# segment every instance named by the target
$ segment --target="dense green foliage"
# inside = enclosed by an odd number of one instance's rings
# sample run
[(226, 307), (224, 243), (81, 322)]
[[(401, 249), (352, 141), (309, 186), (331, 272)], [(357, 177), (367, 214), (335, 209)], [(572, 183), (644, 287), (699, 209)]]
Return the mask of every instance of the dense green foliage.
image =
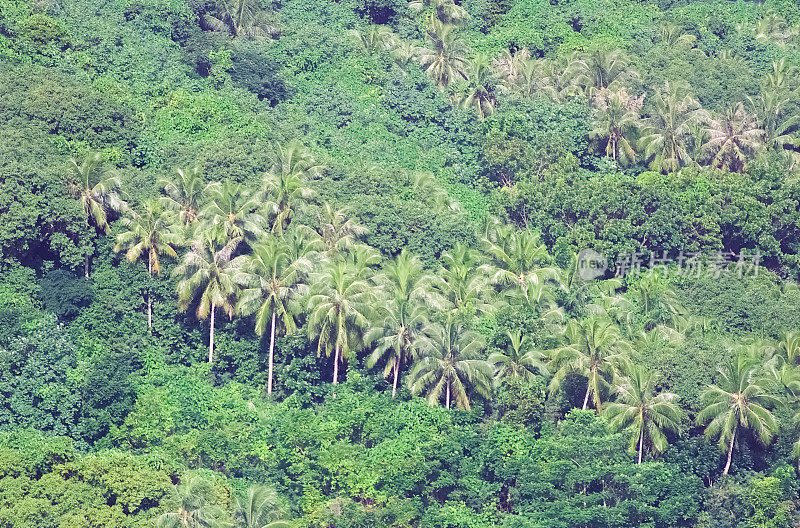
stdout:
[[(426, 527), (461, 528), (628, 527), (787, 528), (800, 522), (800, 310), (800, 9), (794, 0), (235, 0), (4, 1), (0, 3), (0, 462), (0, 528), (200, 527), (207, 526), (341, 528)], [(610, 267), (587, 278), (583, 249), (598, 251)], [(649, 262), (681, 258), (647, 273)]]

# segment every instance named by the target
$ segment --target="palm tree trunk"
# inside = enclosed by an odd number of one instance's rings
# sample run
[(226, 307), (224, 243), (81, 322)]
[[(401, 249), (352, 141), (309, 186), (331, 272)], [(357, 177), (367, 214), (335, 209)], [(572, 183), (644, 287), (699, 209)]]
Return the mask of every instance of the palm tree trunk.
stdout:
[(272, 392), (273, 366), (274, 348), (275, 330), (276, 318), (276, 314), (273, 310), (271, 325), (270, 347), (269, 352), (268, 382), (268, 391), (267, 389), (268, 397)]
[(587, 387), (584, 400), (583, 403), (582, 410), (586, 410), (590, 393), (591, 387), (590, 381), (587, 378)]
[(214, 343), (214, 335), (215, 313), (215, 305), (212, 301), (211, 307), (210, 322), (210, 334), (209, 355), (208, 362), (210, 365), (213, 361)]
[(147, 297), (148, 315), (148, 329), (149, 333), (152, 333), (152, 302), (151, 287), (150, 282), (152, 279), (152, 254), (148, 254), (148, 274), (149, 278), (148, 283)]
[(89, 274), (90, 262), (90, 258), (89, 254), (87, 254), (85, 260), (85, 278), (88, 279), (90, 275)]
[(447, 383), (446, 402), (446, 407), (449, 411), (450, 407), (450, 385), (451, 383), (449, 379)]
[(339, 347), (337, 344), (335, 353), (334, 366), (333, 383), (335, 386), (338, 382), (338, 368), (339, 358), (340, 352)]
[(727, 462), (723, 474), (726, 475), (729, 473), (732, 457), (732, 452), (734, 447), (734, 443), (736, 430), (734, 429), (730, 443), (727, 458)]
[(639, 446), (638, 463), (640, 466), (642, 462), (643, 444), (644, 429), (642, 428), (640, 431)]
[(394, 378), (393, 383), (392, 398), (395, 398), (397, 385), (399, 374), (399, 365), (400, 367), (399, 360), (398, 360), (395, 365), (394, 370)]

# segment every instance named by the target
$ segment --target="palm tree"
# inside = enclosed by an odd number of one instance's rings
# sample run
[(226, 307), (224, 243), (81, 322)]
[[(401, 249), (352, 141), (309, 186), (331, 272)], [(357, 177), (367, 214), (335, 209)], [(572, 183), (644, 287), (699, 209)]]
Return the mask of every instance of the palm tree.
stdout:
[(704, 148), (713, 165), (718, 168), (724, 168), (732, 172), (742, 172), (745, 163), (762, 144), (764, 132), (759, 126), (755, 115), (746, 111), (743, 104), (740, 102), (712, 120), (706, 130), (709, 138)]
[(652, 159), (652, 167), (664, 173), (674, 172), (691, 161), (691, 157), (687, 149), (687, 140), (691, 137), (692, 123), (706, 119), (706, 113), (702, 111), (698, 101), (688, 93), (684, 87), (675, 86), (665, 83), (665, 89), (656, 93), (653, 98), (654, 106), (650, 116), (646, 121), (645, 134), (640, 140), (646, 159)]
[(628, 96), (624, 89), (613, 93), (607, 93), (595, 98), (596, 103), (595, 116), (595, 127), (590, 133), (590, 137), (601, 143), (605, 143), (605, 155), (624, 164), (635, 162), (636, 153), (629, 138), (639, 125), (640, 118), (639, 111), (641, 101)]
[(377, 280), (384, 285), (386, 305), (378, 309), (380, 323), (375, 325), (367, 334), (365, 342), (377, 344), (366, 364), (371, 368), (384, 357), (388, 357), (384, 371), (384, 377), (393, 376), (392, 398), (395, 397), (400, 370), (415, 357), (417, 342), (427, 321), (425, 305), (440, 310), (444, 302), (432, 289), (432, 278), (425, 273), (421, 260), (404, 249), (395, 259), (389, 262)]
[(582, 86), (591, 98), (599, 91), (613, 90), (619, 87), (628, 78), (636, 76), (635, 72), (628, 70), (628, 60), (622, 50), (596, 50), (589, 54), (576, 54), (566, 70), (574, 85)]
[(480, 257), (478, 252), (469, 248), (461, 242), (457, 242), (450, 251), (444, 252), (441, 257), (443, 265), (440, 269), (440, 279), (437, 285), (445, 298), (456, 311), (465, 309), (469, 307), (474, 307), (482, 311), (488, 306), (481, 300), (488, 289), (485, 275), (479, 271)]
[(231, 257), (236, 241), (231, 241), (220, 249), (217, 249), (217, 240), (207, 232), (192, 244), (192, 248), (184, 257), (183, 262), (176, 267), (173, 274), (180, 279), (177, 288), (180, 309), (185, 312), (191, 304), (197, 303), (196, 314), (199, 319), (205, 319), (210, 316), (209, 353), (208, 363), (213, 363), (214, 345), (215, 313), (217, 309), (223, 309), (231, 319), (234, 313), (238, 291), (234, 276), (236, 271)]
[(608, 417), (611, 428), (616, 431), (627, 430), (631, 435), (631, 452), (638, 452), (638, 464), (642, 464), (643, 451), (648, 448), (654, 455), (663, 452), (667, 445), (667, 439), (664, 433), (668, 431), (677, 432), (685, 415), (677, 404), (678, 396), (668, 392), (655, 394), (657, 377), (653, 371), (625, 360), (622, 369), (624, 376), (615, 383), (616, 401), (608, 404), (605, 412)]
[[(66, 179), (71, 194), (80, 201), (88, 225), (92, 225), (106, 234), (110, 231), (108, 216), (109, 212), (119, 212), (125, 209), (126, 205), (119, 195), (120, 179), (113, 170), (105, 167), (101, 155), (97, 153), (88, 153), (80, 165), (75, 159), (70, 159), (71, 172)], [(89, 278), (90, 254), (87, 253), (85, 261), (85, 277)]]
[(484, 348), (481, 336), (473, 331), (466, 330), (461, 323), (457, 323), (449, 316), (444, 325), (432, 325), (427, 328), (426, 333), (420, 344), (421, 359), (416, 363), (409, 377), (409, 386), (412, 393), (419, 395), (425, 393), (430, 405), (439, 404), (444, 396), (446, 409), (450, 409), (452, 398), (458, 407), (470, 410), (470, 403), (467, 391), (471, 389), (487, 398), (491, 393), (492, 369), (488, 362), (479, 358), (479, 352)]
[(533, 232), (526, 230), (516, 230), (502, 224), (497, 229), (495, 234), (484, 238), (484, 243), (487, 251), (495, 262), (480, 267), (487, 274), (492, 284), (509, 287), (506, 293), (513, 297), (522, 298), (526, 304), (530, 304), (536, 300), (541, 299), (544, 293), (541, 288), (546, 282), (555, 281), (560, 277), (557, 268), (541, 266), (549, 260), (549, 256), (545, 247)]
[(165, 209), (178, 211), (178, 218), (184, 225), (192, 222), (197, 218), (199, 211), (199, 201), (202, 193), (203, 181), (199, 171), (199, 167), (194, 167), (193, 169), (186, 171), (177, 168), (177, 179), (161, 178), (158, 185), (163, 189), (165, 196), (161, 199)]
[(289, 513), (281, 503), (278, 496), (274, 489), (264, 486), (251, 486), (244, 495), (236, 495), (236, 507), (234, 513), (234, 528), (292, 528), (293, 524), (283, 519)]
[(684, 28), (677, 24), (668, 22), (661, 26), (660, 31), (660, 42), (670, 49), (683, 47), (684, 48), (691, 48), (694, 44), (697, 36), (684, 32)]
[[(126, 257), (130, 262), (134, 262), (146, 254), (147, 258), (147, 268), (149, 277), (160, 274), (161, 268), (159, 256), (163, 254), (177, 259), (175, 247), (180, 241), (178, 235), (170, 230), (171, 220), (171, 215), (162, 209), (161, 205), (156, 200), (151, 200), (144, 203), (140, 214), (133, 212), (131, 217), (122, 217), (121, 222), (127, 230), (119, 234), (114, 248), (115, 252), (126, 250)], [(148, 329), (152, 329), (152, 295), (148, 289), (147, 298), (148, 320)]]
[(520, 330), (508, 330), (507, 335), (511, 343), (506, 349), (505, 353), (498, 351), (490, 354), (488, 361), (495, 366), (495, 378), (499, 381), (510, 379), (521, 379), (527, 381), (534, 379), (536, 368), (544, 372), (543, 356), (540, 352), (533, 350), (528, 336), (523, 336)]
[(751, 354), (739, 353), (733, 360), (726, 362), (719, 370), (721, 376), (719, 385), (710, 385), (700, 398), (704, 407), (695, 419), (698, 424), (707, 424), (705, 433), (708, 438), (718, 437), (720, 448), (727, 451), (727, 460), (723, 474), (728, 474), (730, 467), (735, 443), (741, 430), (751, 430), (757, 439), (764, 445), (770, 443), (777, 429), (777, 422), (767, 407), (778, 402), (777, 399), (767, 394), (756, 379), (757, 364)]
[(241, 185), (231, 182), (213, 182), (204, 189), (206, 204), (200, 212), (199, 218), (207, 227), (208, 231), (221, 244), (226, 244), (230, 241), (234, 241), (234, 250), (241, 241), (254, 239), (264, 233), (265, 218), (258, 212), (262, 203), (259, 194), (252, 194)]
[(748, 100), (758, 118), (757, 126), (764, 131), (764, 144), (768, 149), (780, 151), (787, 150), (792, 150), (800, 146), (800, 116), (787, 111), (786, 107), (791, 100), (788, 96), (784, 95), (777, 89), (765, 89), (757, 98)]
[(317, 340), (317, 350), (319, 355), (324, 354), (329, 357), (334, 353), (334, 363), (333, 384), (337, 385), (339, 363), (347, 360), (350, 355), (360, 349), (363, 344), (363, 333), (369, 325), (370, 304), (374, 299), (373, 289), (367, 282), (360, 278), (351, 265), (344, 262), (336, 262), (327, 266), (326, 270), (313, 279), (314, 288), (308, 302), (308, 329), (310, 338)]
[(440, 23), (459, 25), (468, 20), (469, 16), (468, 12), (461, 6), (456, 4), (454, 0), (410, 0), (409, 7), (413, 13), (420, 13), (428, 9), (434, 9)]
[(526, 47), (514, 52), (508, 49), (504, 49), (498, 57), (493, 60), (493, 68), (496, 75), (502, 82), (509, 86), (513, 86), (521, 73), (526, 63), (530, 62), (530, 54)]
[(366, 233), (366, 228), (358, 224), (353, 219), (348, 219), (343, 209), (335, 210), (326, 202), (318, 214), (319, 225), (318, 232), (325, 246), (328, 256), (335, 258), (339, 257), (349, 248), (356, 243), (358, 239)]
[(792, 366), (796, 366), (800, 355), (800, 334), (797, 330), (781, 331), (778, 347), (778, 351), (785, 362)]
[(305, 258), (293, 259), (290, 249), (282, 240), (270, 238), (253, 245), (252, 253), (235, 258), (233, 267), (237, 272), (236, 280), (243, 288), (237, 307), (238, 312), (245, 317), (255, 313), (255, 332), (261, 337), (270, 324), (270, 338), (268, 366), (268, 381), (267, 394), (271, 395), (272, 391), (274, 348), (277, 320), (288, 334), (296, 330), (295, 316), (300, 312), (300, 299), (307, 291), (307, 274), (311, 267), (311, 262)]
[(587, 377), (587, 386), (582, 408), (586, 409), (591, 398), (598, 413), (602, 410), (602, 398), (604, 389), (608, 389), (615, 373), (617, 364), (632, 349), (629, 343), (621, 338), (618, 327), (605, 317), (597, 314), (593, 314), (583, 321), (569, 320), (564, 335), (568, 344), (552, 352), (551, 359), (552, 368), (555, 372), (549, 387), (551, 393), (556, 392), (567, 375), (574, 373)]
[(466, 58), (467, 49), (463, 41), (457, 38), (455, 32), (455, 26), (441, 23), (438, 19), (431, 19), (426, 32), (429, 48), (420, 48), (419, 53), (419, 59), (423, 70), (429, 74), (441, 90), (458, 78), (466, 80)]
[(211, 30), (230, 32), (233, 37), (241, 37), (255, 38), (268, 36), (273, 37), (278, 34), (278, 28), (269, 19), (266, 12), (261, 9), (260, 4), (257, 0), (217, 0), (218, 17), (208, 14), (204, 14), (204, 21)]
[(211, 483), (198, 477), (194, 477), (179, 485), (174, 488), (175, 497), (178, 507), (176, 511), (162, 514), (156, 521), (156, 528), (210, 528), (218, 525), (218, 520), (222, 515), (221, 510), (213, 505), (213, 488)]
[(351, 37), (357, 44), (361, 46), (367, 51), (373, 53), (382, 50), (386, 50), (392, 47), (394, 43), (394, 37), (390, 29), (383, 25), (374, 24), (369, 26), (364, 31), (352, 30), (348, 32)]
[(491, 78), (492, 74), (490, 69), (488, 56), (479, 52), (467, 65), (467, 80), (462, 99), (460, 105), (465, 109), (474, 108), (479, 118), (483, 119), (492, 114), (495, 108), (494, 87)]
[(298, 140), (293, 140), (285, 145), (276, 145), (274, 161), (264, 178), (265, 189), (270, 201), (269, 207), (274, 217), (272, 228), (273, 233), (280, 234), (287, 228), (292, 218), (296, 204), (309, 200), (315, 196), (314, 192), (308, 185), (308, 178), (319, 171), (321, 167), (317, 164), (306, 148)]

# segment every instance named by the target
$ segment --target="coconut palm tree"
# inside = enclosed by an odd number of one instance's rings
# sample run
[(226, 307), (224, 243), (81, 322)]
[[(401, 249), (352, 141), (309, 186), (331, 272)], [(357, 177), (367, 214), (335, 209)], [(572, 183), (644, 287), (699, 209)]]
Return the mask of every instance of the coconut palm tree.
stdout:
[(211, 483), (198, 477), (194, 477), (179, 485), (174, 487), (175, 499), (178, 505), (177, 511), (162, 514), (156, 521), (156, 528), (209, 528), (219, 526), (219, 520), (222, 516), (221, 510), (213, 504), (213, 487)]
[(703, 408), (695, 420), (700, 425), (707, 424), (705, 433), (708, 438), (717, 438), (721, 449), (727, 451), (727, 461), (723, 473), (728, 475), (736, 440), (740, 439), (742, 430), (750, 430), (758, 441), (765, 445), (771, 442), (777, 430), (777, 422), (768, 407), (777, 403), (777, 399), (767, 394), (757, 380), (757, 363), (751, 355), (739, 352), (733, 360), (725, 362), (719, 370), (720, 375), (719, 384), (710, 385), (701, 397)]
[(531, 60), (529, 51), (525, 48), (513, 52), (508, 49), (504, 49), (499, 56), (494, 59), (492, 63), (494, 73), (506, 86), (514, 86), (525, 65)]
[(776, 89), (764, 90), (754, 99), (749, 99), (750, 104), (758, 120), (757, 126), (764, 131), (764, 144), (768, 149), (780, 151), (787, 150), (792, 150), (800, 146), (800, 117), (786, 110), (791, 99)]
[[(87, 224), (107, 234), (110, 230), (108, 218), (109, 213), (114, 212), (118, 213), (126, 209), (126, 204), (119, 195), (120, 180), (114, 170), (104, 166), (103, 159), (99, 153), (88, 153), (80, 165), (74, 158), (69, 160), (71, 170), (66, 179), (69, 190), (73, 197), (79, 200), (84, 213)], [(89, 278), (90, 256), (88, 252), (85, 259), (85, 277)]]
[(312, 293), (308, 303), (308, 329), (310, 338), (317, 341), (317, 351), (319, 355), (334, 356), (333, 385), (338, 383), (339, 363), (347, 360), (351, 354), (363, 347), (363, 335), (369, 325), (371, 310), (370, 306), (375, 297), (373, 288), (359, 276), (350, 264), (340, 261), (329, 264), (323, 272), (312, 278)]
[(800, 332), (796, 330), (790, 330), (781, 332), (778, 344), (778, 353), (784, 362), (792, 366), (796, 366), (800, 357)]
[(433, 9), (439, 21), (446, 24), (460, 25), (469, 19), (469, 13), (461, 6), (456, 4), (454, 0), (410, 0), (409, 5), (410, 10), (415, 13), (421, 13), (429, 9)]
[(291, 250), (283, 240), (275, 238), (267, 238), (253, 245), (251, 253), (236, 258), (232, 268), (236, 271), (236, 282), (243, 288), (237, 306), (237, 311), (244, 316), (255, 314), (255, 333), (261, 337), (270, 325), (270, 335), (267, 394), (272, 395), (274, 349), (277, 322), (288, 335), (296, 330), (295, 318), (301, 311), (300, 300), (307, 292), (307, 277), (312, 265), (310, 260), (305, 258), (293, 259)]
[(158, 183), (165, 195), (160, 201), (166, 210), (178, 211), (178, 218), (181, 223), (186, 224), (193, 222), (199, 214), (199, 203), (204, 185), (198, 166), (190, 170), (177, 169), (177, 179), (161, 178)]
[(497, 351), (490, 354), (488, 361), (495, 366), (495, 379), (501, 382), (507, 379), (520, 379), (530, 382), (535, 376), (536, 368), (541, 372), (545, 371), (542, 353), (532, 349), (531, 343), (527, 336), (523, 336), (520, 330), (508, 330), (507, 334), (510, 343), (504, 352)]
[(269, 200), (268, 207), (273, 218), (272, 223), (272, 232), (278, 234), (282, 233), (290, 223), (297, 205), (305, 202), (315, 197), (315, 192), (308, 186), (308, 179), (319, 172), (322, 168), (316, 162), (308, 150), (297, 140), (293, 140), (285, 145), (276, 144), (274, 160), (264, 179), (264, 183), (266, 194)]
[(460, 98), (460, 106), (465, 109), (474, 109), (481, 120), (492, 114), (495, 108), (494, 85), (491, 79), (492, 75), (487, 54), (478, 53), (467, 65), (466, 72), (467, 79)]
[(325, 250), (330, 258), (338, 258), (353, 245), (366, 233), (366, 228), (358, 224), (354, 220), (347, 218), (344, 209), (334, 210), (330, 204), (325, 203), (318, 213), (318, 217), (319, 223), (318, 232), (325, 246)]
[(746, 161), (751, 157), (763, 143), (764, 131), (759, 127), (756, 116), (746, 111), (743, 104), (739, 102), (733, 107), (728, 109), (722, 114), (712, 119), (707, 129), (708, 139), (704, 147), (712, 165), (718, 168), (724, 168), (732, 172), (742, 172)]
[(353, 41), (364, 48), (367, 51), (373, 53), (378, 51), (390, 49), (394, 45), (395, 41), (394, 36), (391, 31), (387, 26), (376, 24), (368, 26), (365, 30), (361, 31), (357, 30), (352, 30), (348, 32)]
[(425, 394), (430, 405), (439, 404), (444, 397), (445, 408), (450, 409), (452, 399), (459, 408), (470, 410), (470, 403), (468, 394), (470, 390), (488, 398), (491, 392), (492, 369), (488, 362), (480, 358), (479, 353), (484, 347), (481, 336), (475, 332), (466, 330), (462, 324), (455, 322), (452, 317), (448, 317), (444, 325), (432, 325), (427, 328), (425, 335), (420, 344), (420, 359), (416, 362), (409, 376), (409, 387), (412, 393), (419, 395)]
[[(151, 200), (144, 202), (140, 213), (133, 211), (130, 217), (124, 217), (120, 220), (126, 230), (118, 235), (114, 252), (125, 251), (127, 260), (134, 262), (146, 254), (147, 258), (148, 277), (152, 277), (153, 273), (159, 276), (161, 269), (160, 256), (164, 255), (177, 258), (175, 248), (180, 242), (179, 235), (170, 230), (172, 215), (163, 210), (158, 201)], [(152, 295), (148, 288), (147, 298), (148, 320), (148, 329), (152, 329)]]
[(466, 57), (467, 49), (463, 41), (456, 37), (455, 26), (441, 23), (438, 19), (431, 19), (426, 32), (429, 48), (420, 48), (418, 56), (421, 65), (424, 71), (429, 74), (441, 91), (456, 79), (467, 79), (466, 71), (467, 65)]
[(479, 271), (480, 259), (480, 254), (476, 251), (469, 248), (461, 242), (457, 242), (450, 251), (444, 252), (441, 257), (442, 263), (439, 274), (439, 280), (436, 285), (439, 290), (455, 311), (463, 310), (472, 307), (484, 312), (489, 306), (483, 302), (483, 297), (488, 291), (488, 285), (485, 275)]
[(288, 511), (282, 503), (274, 489), (264, 486), (250, 486), (245, 493), (236, 496), (236, 505), (234, 513), (234, 528), (292, 528), (293, 524), (284, 519), (288, 515)]
[(604, 151), (606, 156), (619, 161), (623, 166), (636, 161), (636, 155), (631, 138), (640, 123), (639, 111), (640, 107), (639, 100), (628, 96), (626, 91), (621, 90), (611, 93), (605, 93), (601, 96), (595, 98), (595, 125), (589, 136), (605, 146)]
[(278, 33), (278, 28), (270, 19), (267, 12), (261, 9), (260, 3), (256, 0), (217, 0), (217, 17), (206, 13), (203, 20), (209, 28), (215, 31), (230, 32), (233, 37), (257, 38), (262, 37), (275, 37)]
[(174, 276), (180, 279), (177, 288), (180, 310), (185, 311), (196, 302), (196, 314), (199, 319), (205, 319), (210, 316), (209, 351), (208, 363), (212, 363), (214, 355), (215, 312), (221, 308), (232, 319), (239, 289), (234, 279), (236, 272), (231, 256), (235, 248), (236, 241), (232, 240), (220, 248), (215, 237), (205, 232), (192, 245), (192, 249), (185, 255), (183, 260), (173, 271)]
[(540, 286), (557, 281), (560, 274), (556, 268), (544, 266), (550, 258), (544, 245), (540, 243), (539, 238), (529, 230), (517, 230), (501, 224), (494, 233), (483, 240), (487, 252), (493, 259), (492, 263), (481, 266), (481, 270), (487, 274), (491, 283), (502, 287), (507, 286), (505, 293), (511, 297), (522, 299), (525, 304), (533, 304), (532, 292), (540, 299), (542, 294)]
[(631, 345), (621, 337), (618, 327), (605, 317), (598, 314), (592, 314), (582, 321), (570, 320), (563, 335), (568, 344), (551, 352), (551, 369), (555, 372), (548, 389), (552, 393), (556, 392), (567, 375), (574, 373), (588, 378), (582, 409), (586, 409), (590, 400), (594, 403), (597, 413), (602, 410), (603, 393), (610, 388), (618, 363), (632, 351)]
[(653, 98), (653, 108), (650, 116), (646, 119), (644, 136), (640, 140), (645, 159), (652, 159), (651, 167), (655, 170), (659, 170), (664, 173), (674, 172), (693, 160), (687, 148), (687, 143), (691, 136), (693, 123), (707, 119), (707, 113), (703, 112), (698, 101), (687, 92), (686, 87), (671, 85), (667, 82), (664, 89), (656, 93)]
[(678, 396), (668, 392), (655, 393), (657, 376), (653, 371), (629, 361), (623, 361), (621, 369), (623, 375), (615, 383), (616, 400), (607, 406), (605, 412), (612, 430), (617, 431), (625, 430), (631, 434), (630, 450), (638, 453), (638, 464), (642, 463), (643, 453), (645, 449), (656, 455), (664, 451), (667, 445), (667, 438), (664, 432), (677, 432), (685, 415), (677, 404)]
[(233, 182), (214, 182), (205, 187), (203, 193), (206, 203), (200, 212), (199, 218), (206, 227), (204, 228), (222, 245), (234, 240), (234, 250), (240, 242), (246, 240), (251, 241), (265, 233), (265, 219), (259, 211), (263, 202), (259, 194), (253, 194), (241, 185)]
[(582, 87), (591, 98), (599, 91), (614, 90), (622, 86), (625, 81), (637, 75), (628, 68), (628, 60), (622, 50), (596, 50), (587, 54), (578, 53), (572, 59), (567, 69), (567, 74), (573, 84)]

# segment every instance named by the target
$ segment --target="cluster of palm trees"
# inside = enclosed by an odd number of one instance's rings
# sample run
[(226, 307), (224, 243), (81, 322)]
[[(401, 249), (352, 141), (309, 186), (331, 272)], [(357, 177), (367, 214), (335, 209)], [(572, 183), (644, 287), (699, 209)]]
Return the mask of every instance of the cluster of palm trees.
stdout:
[[(551, 394), (561, 390), (567, 377), (578, 374), (587, 380), (582, 406), (607, 414), (613, 427), (631, 434), (631, 444), (641, 461), (645, 451), (657, 456), (665, 447), (668, 433), (677, 431), (685, 417), (674, 394), (656, 391), (657, 377), (640, 365), (637, 348), (659, 342), (669, 347), (691, 333), (707, 331), (709, 322), (685, 312), (663, 275), (652, 271), (621, 295), (622, 282), (618, 278), (586, 284), (577, 278), (575, 265), (565, 271), (552, 266), (549, 254), (533, 232), (490, 220), (482, 227), (480, 250), (458, 244), (442, 255), (437, 269), (426, 268), (420, 258), (405, 251), (388, 260), (361, 240), (366, 230), (342, 210), (315, 202), (308, 181), (320, 168), (305, 147), (294, 141), (275, 147), (274, 160), (257, 192), (231, 182), (204, 184), (198, 170), (178, 171), (175, 178), (160, 181), (164, 196), (129, 209), (119, 197), (119, 182), (91, 154), (76, 171), (91, 175), (83, 181), (88, 192), (78, 194), (88, 219), (105, 232), (112, 209), (123, 215), (115, 249), (132, 261), (146, 258), (148, 274), (159, 274), (162, 256), (178, 257), (178, 249), (186, 248), (175, 269), (179, 306), (209, 321), (209, 363), (214, 361), (215, 314), (250, 317), (258, 336), (269, 331), (268, 394), (273, 393), (275, 337), (303, 328), (321, 356), (333, 357), (333, 384), (339, 383), (340, 367), (360, 351), (366, 355), (366, 366), (382, 368), (395, 396), (405, 373), (405, 387), (436, 405), (468, 409), (475, 394), (490, 398), (493, 388), (512, 379), (529, 380), (538, 375), (548, 377)], [(769, 406), (796, 402), (800, 392), (800, 333), (788, 332), (776, 346), (753, 341), (722, 368), (718, 385), (710, 386), (703, 397), (704, 408), (697, 418), (728, 452), (728, 472), (732, 453), (743, 429), (751, 429), (759, 440), (768, 444), (778, 427)], [(532, 338), (516, 330), (508, 331), (508, 346), (487, 355), (484, 336), (473, 328), (477, 316), (490, 316), (502, 305), (535, 312), (545, 329), (561, 345), (538, 350)], [(580, 297), (588, 302), (583, 318), (568, 318), (561, 300)], [(293, 220), (299, 209), (317, 214), (313, 228)], [(147, 293), (148, 326), (152, 324), (152, 301)], [(422, 177), (425, 188), (436, 185)]]
[[(451, 0), (418, 0), (410, 3), (412, 10), (428, 12), (425, 29), (426, 46), (418, 47), (399, 38), (384, 26), (371, 26), (362, 32), (353, 31), (353, 36), (369, 51), (388, 50), (402, 68), (415, 59), (442, 91), (448, 91), (454, 104), (475, 111), (481, 119), (495, 112), (499, 91), (521, 97), (546, 97), (559, 103), (578, 98), (589, 103), (595, 118), (591, 136), (606, 155), (624, 166), (640, 159), (649, 163), (652, 169), (668, 173), (693, 163), (704, 164), (734, 172), (742, 172), (746, 162), (763, 150), (780, 152), (792, 169), (800, 166), (800, 123), (791, 110), (791, 103), (800, 100), (797, 84), (791, 81), (798, 73), (783, 60), (773, 63), (773, 72), (765, 77), (760, 95), (716, 114), (703, 109), (686, 83), (666, 83), (649, 94), (631, 95), (629, 81), (639, 78), (622, 50), (596, 50), (592, 52), (577, 52), (567, 58), (556, 60), (532, 58), (527, 49), (506, 50), (493, 60), (483, 53), (471, 54), (464, 41), (458, 37), (458, 28), (470, 16)], [(693, 47), (695, 38), (675, 24), (665, 23), (658, 38), (667, 46), (686, 48), (687, 52), (703, 53)], [(765, 17), (761, 34), (769, 30), (790, 30), (774, 15)]]

